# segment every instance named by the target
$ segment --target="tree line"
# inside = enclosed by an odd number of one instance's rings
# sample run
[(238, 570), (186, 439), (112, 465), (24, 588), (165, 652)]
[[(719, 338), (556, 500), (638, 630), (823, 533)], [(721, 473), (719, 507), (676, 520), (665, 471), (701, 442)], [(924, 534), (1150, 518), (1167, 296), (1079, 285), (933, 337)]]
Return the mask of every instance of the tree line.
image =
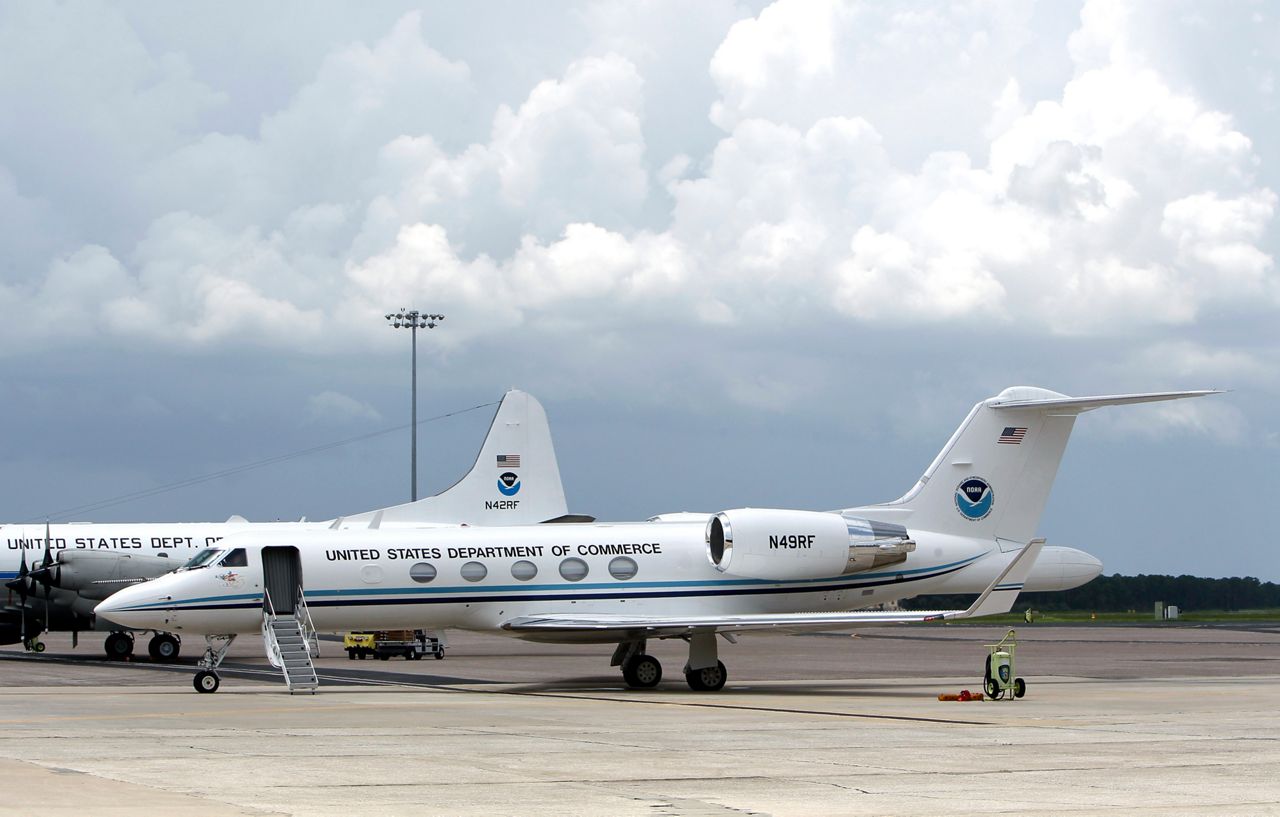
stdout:
[[(1150, 611), (1156, 601), (1178, 606), (1182, 611), (1205, 610), (1231, 611), (1280, 607), (1280, 584), (1261, 581), (1255, 577), (1204, 578), (1187, 575), (1124, 575), (1100, 576), (1081, 587), (1066, 591), (1020, 594), (1015, 609), (1027, 607), (1042, 611), (1071, 610), (1105, 612)], [(963, 609), (972, 602), (972, 595), (924, 595), (902, 602), (905, 609)]]

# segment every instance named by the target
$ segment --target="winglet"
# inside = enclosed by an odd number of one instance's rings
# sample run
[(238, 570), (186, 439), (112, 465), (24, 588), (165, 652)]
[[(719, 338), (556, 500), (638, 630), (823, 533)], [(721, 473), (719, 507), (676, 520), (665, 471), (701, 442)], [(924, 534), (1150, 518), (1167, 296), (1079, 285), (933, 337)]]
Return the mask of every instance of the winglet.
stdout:
[(955, 619), (995, 615), (1006, 613), (1010, 611), (1024, 585), (1045, 542), (1045, 538), (1037, 538), (1025, 545), (1006, 567), (966, 611), (949, 612), (924, 620)]

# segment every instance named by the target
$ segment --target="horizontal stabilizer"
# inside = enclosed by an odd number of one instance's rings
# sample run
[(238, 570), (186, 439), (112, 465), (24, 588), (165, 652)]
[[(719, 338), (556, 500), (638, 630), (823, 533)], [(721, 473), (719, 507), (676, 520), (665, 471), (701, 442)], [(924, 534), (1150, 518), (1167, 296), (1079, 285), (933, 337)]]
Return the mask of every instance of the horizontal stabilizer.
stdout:
[(1011, 389), (1006, 393), (1011, 393), (1008, 398), (989, 401), (988, 405), (995, 409), (1024, 409), (1063, 410), (1078, 413), (1102, 407), (1166, 401), (1205, 396), (1222, 393), (1220, 390), (1197, 390), (1080, 397), (1062, 397), (1043, 399), (1017, 399), (1016, 389)]

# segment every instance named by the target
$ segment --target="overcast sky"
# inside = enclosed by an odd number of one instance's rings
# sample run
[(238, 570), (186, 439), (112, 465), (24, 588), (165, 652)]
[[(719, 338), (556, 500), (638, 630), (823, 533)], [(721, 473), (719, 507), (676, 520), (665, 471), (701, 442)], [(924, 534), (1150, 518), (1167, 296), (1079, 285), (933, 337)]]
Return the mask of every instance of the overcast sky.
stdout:
[[(0, 519), (17, 521), (408, 422), (409, 337), (382, 317), (401, 305), (447, 314), (443, 325), (420, 338), (421, 417), (494, 401), (511, 385), (531, 391), (548, 409), (571, 509), (608, 520), (749, 505), (824, 509), (895, 499), (913, 483), (973, 404), (1009, 385), (1036, 385), (1075, 395), (1190, 388), (1233, 390), (1203, 401), (1092, 412), (1079, 421), (1040, 530), (1051, 541), (1095, 552), (1111, 571), (1280, 578), (1273, 531), (1280, 459), (1279, 54), (1277, 7), (1262, 3), (755, 3), (653, 2), (432, 4), (0, 3)], [(408, 498), (407, 431), (93, 513), (95, 521), (326, 518)], [(493, 411), (487, 408), (423, 426), (420, 485), (438, 491), (468, 468)]]

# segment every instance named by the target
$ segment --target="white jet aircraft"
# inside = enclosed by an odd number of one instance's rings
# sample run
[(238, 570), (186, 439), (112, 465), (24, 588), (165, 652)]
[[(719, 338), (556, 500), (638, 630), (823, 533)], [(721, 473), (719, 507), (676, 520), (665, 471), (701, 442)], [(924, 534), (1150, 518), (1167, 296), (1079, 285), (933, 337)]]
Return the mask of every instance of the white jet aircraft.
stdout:
[[(1078, 549), (1043, 546), (1036, 529), (1077, 415), (1095, 408), (1194, 397), (1214, 393), (1202, 391), (1074, 398), (1038, 388), (1014, 387), (977, 404), (915, 486), (897, 501), (830, 512), (746, 508), (642, 523), (405, 530), (287, 531), (239, 534), (200, 554), (182, 570), (120, 592), (98, 606), (96, 613), (126, 626), (206, 634), (209, 644), (195, 688), (207, 692), (218, 689), (217, 667), (235, 634), (263, 631), (274, 664), (310, 663), (309, 654), (287, 657), (277, 645), (281, 619), (300, 622), (290, 638), (300, 644), (311, 630), (454, 628), (498, 632), (533, 641), (616, 643), (613, 663), (632, 687), (653, 687), (663, 676), (659, 662), (645, 652), (647, 639), (682, 638), (690, 644), (685, 679), (693, 690), (718, 690), (728, 675), (717, 653), (717, 633), (732, 642), (736, 633), (763, 630), (794, 631), (977, 616), (1009, 611), (1020, 590), (1049, 591), (1077, 587), (1101, 573), (1101, 562)], [(884, 602), (933, 593), (981, 593), (969, 610), (929, 612), (855, 611)]]
[[(392, 528), (466, 524), (485, 526), (533, 524), (565, 518), (567, 507), (546, 415), (539, 401), (521, 390), (511, 390), (503, 397), (474, 466), (460, 481), (440, 494), (396, 506), (321, 522), (251, 523), (239, 516), (222, 523), (185, 523), (0, 525), (0, 580), (8, 587), (8, 603), (0, 609), (0, 644), (23, 642), (36, 649), (41, 631), (111, 629), (104, 646), (109, 657), (121, 659), (133, 653), (134, 635), (93, 617), (94, 606), (121, 588), (170, 572), (232, 533), (253, 530), (278, 535), (295, 530)], [(156, 660), (174, 660), (180, 650), (180, 639), (161, 629), (150, 639), (149, 652)]]

